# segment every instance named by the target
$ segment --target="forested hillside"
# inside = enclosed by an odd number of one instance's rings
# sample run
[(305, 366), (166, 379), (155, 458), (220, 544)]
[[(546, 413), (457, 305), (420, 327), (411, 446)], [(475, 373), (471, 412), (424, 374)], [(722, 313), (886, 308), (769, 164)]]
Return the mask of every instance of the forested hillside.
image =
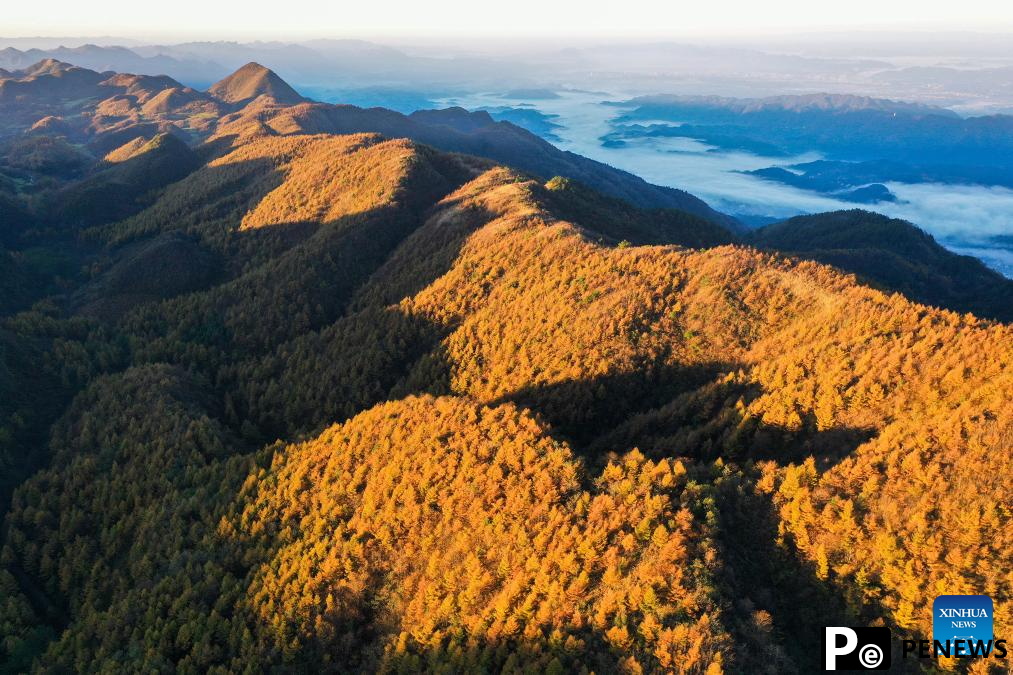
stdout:
[[(826, 625), (887, 625), (904, 638), (931, 639), (931, 601), (940, 593), (986, 593), (996, 601), (995, 634), (1008, 635), (1013, 582), (1010, 457), (1013, 450), (1013, 329), (1006, 323), (923, 305), (820, 263), (755, 249), (713, 222), (679, 210), (643, 210), (560, 177), (547, 180), (477, 157), (446, 153), (410, 140), (285, 126), (306, 104), (284, 107), (267, 93), (210, 121), (207, 137), (189, 138), (163, 128), (101, 160), (75, 174), (59, 170), (43, 183), (14, 182), (6, 194), (19, 210), (4, 223), (14, 253), (0, 267), (3, 284), (27, 290), (5, 310), (0, 338), (0, 440), (5, 518), (0, 547), (0, 668), (7, 672), (609, 672), (750, 673), (810, 672), (821, 667), (820, 641)], [(117, 190), (116, 209), (59, 208), (97, 186)], [(178, 175), (151, 177), (161, 152), (187, 161)], [(920, 664), (987, 673), (987, 662)], [(919, 663), (894, 656), (899, 668), (915, 671)], [(251, 93), (248, 80), (226, 91)], [(47, 283), (24, 285), (29, 272)]]
[(1013, 320), (1013, 281), (988, 268), (977, 259), (952, 253), (936, 242), (933, 237), (907, 222), (866, 211), (852, 210), (795, 217), (751, 232), (749, 240), (759, 246), (799, 255), (837, 266), (885, 289), (896, 290), (917, 301), (1008, 322)]

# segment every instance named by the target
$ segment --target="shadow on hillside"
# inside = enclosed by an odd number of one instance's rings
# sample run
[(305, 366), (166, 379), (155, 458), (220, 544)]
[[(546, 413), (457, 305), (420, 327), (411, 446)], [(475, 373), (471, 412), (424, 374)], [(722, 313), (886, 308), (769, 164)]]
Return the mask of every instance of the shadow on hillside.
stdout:
[[(113, 253), (130, 243), (167, 233), (177, 233), (197, 238), (204, 245), (227, 257), (226, 268), (238, 273), (308, 239), (324, 222), (278, 220), (260, 228), (241, 229), (245, 217), (285, 181), (284, 158), (261, 157), (216, 164), (205, 163), (176, 172), (151, 170), (148, 159), (143, 155), (126, 160), (91, 177), (92, 184), (85, 180), (62, 189), (61, 210), (53, 215), (64, 222), (86, 225), (82, 238), (104, 242)], [(204, 147), (193, 152), (209, 162), (226, 155), (234, 149), (226, 144), (211, 151)], [(118, 198), (112, 206), (103, 192), (110, 183)], [(115, 179), (102, 180), (112, 171)]]
[(602, 375), (590, 379), (570, 380), (550, 384), (526, 386), (493, 402), (495, 404), (510, 402), (532, 409), (550, 423), (555, 431), (572, 444), (577, 451), (586, 454), (594, 447), (596, 439), (607, 436), (633, 417), (658, 408), (686, 393), (700, 388), (734, 365), (726, 363), (715, 362), (690, 365), (651, 364), (635, 371)]
[[(256, 264), (261, 263), (311, 236), (317, 225), (304, 223), (283, 224), (265, 231), (239, 232), (244, 214), (283, 182), (284, 174), (267, 159), (246, 160), (223, 165), (198, 167), (181, 175), (162, 176), (153, 183), (144, 170), (144, 156), (129, 159), (114, 167), (118, 179), (138, 174), (138, 183), (115, 181), (93, 185), (83, 182), (64, 188), (59, 207), (50, 217), (59, 222), (63, 236), (75, 236), (79, 246), (98, 246), (90, 263), (92, 279), (70, 293), (69, 308), (73, 311), (93, 304), (97, 298), (105, 307), (96, 315), (113, 321), (140, 304), (176, 297), (224, 283)], [(191, 242), (175, 251), (154, 251), (166, 241)], [(147, 288), (139, 292), (137, 283), (121, 283), (124, 276), (138, 277)], [(191, 276), (189, 267), (209, 261), (197, 274)], [(151, 260), (144, 261), (145, 252), (151, 253)]]
[(833, 625), (861, 625), (839, 590), (817, 577), (815, 566), (799, 558), (789, 538), (783, 546), (778, 545), (778, 517), (769, 497), (756, 493), (753, 481), (740, 473), (717, 481), (716, 494), (720, 522), (718, 540), (723, 562), (721, 580), (724, 594), (730, 599), (725, 623), (735, 639), (738, 664), (742, 671), (768, 674), (822, 672), (822, 643), (824, 626)]
[(414, 393), (444, 394), (449, 383), (449, 365), (442, 355), (440, 341), (447, 332), (422, 317), (407, 315), (394, 308), (370, 308), (342, 318), (330, 326), (303, 336), (262, 357), (248, 360), (226, 371), (230, 391), (236, 392), (227, 405), (227, 419), (236, 428), (245, 427), (244, 435), (256, 434), (253, 438), (261, 441), (305, 435), (314, 435), (327, 426), (347, 419), (383, 401), (399, 399)]
[(744, 417), (745, 406), (762, 393), (759, 385), (722, 381), (722, 374), (738, 370), (738, 364), (715, 362), (685, 366), (652, 366), (639, 371), (601, 376), (586, 380), (572, 380), (549, 385), (526, 387), (495, 402), (512, 402), (534, 410), (551, 424), (555, 432), (588, 460), (597, 461), (608, 454), (637, 448), (649, 456), (689, 456), (705, 460), (774, 460), (780, 463), (801, 462), (812, 455), (821, 471), (830, 468), (874, 435), (874, 430), (840, 426), (819, 430), (813, 413), (803, 411), (799, 428), (791, 429), (766, 423), (756, 416)]
[[(593, 673), (608, 675), (631, 672), (626, 661), (629, 653), (622, 654), (610, 644), (601, 631), (586, 624), (577, 634), (577, 640), (569, 644), (548, 639), (538, 641), (525, 638), (479, 641), (452, 637), (435, 646), (424, 646), (409, 642), (409, 648), (403, 653), (394, 653), (384, 660), (382, 672), (397, 673), (464, 673), (487, 674), (513, 672), (562, 674), (567, 673)], [(648, 665), (646, 672), (659, 672)]]
[[(342, 221), (357, 222), (358, 213), (331, 223), (307, 221), (277, 222), (261, 228), (241, 229), (245, 217), (285, 181), (286, 173), (269, 157), (236, 161), (225, 164), (196, 166), (191, 162), (170, 162), (171, 167), (152, 166), (151, 151), (111, 166), (78, 182), (62, 187), (49, 202), (48, 225), (35, 235), (42, 244), (73, 243), (76, 266), (88, 270), (78, 286), (64, 283), (68, 310), (75, 312), (85, 308), (86, 312), (113, 322), (140, 304), (163, 300), (226, 284), (308, 242), (323, 226), (340, 226)], [(457, 184), (448, 183), (420, 191), (423, 204), (407, 203), (408, 210), (423, 209)], [(191, 242), (190, 251), (164, 251), (165, 241)], [(368, 233), (355, 243), (368, 249), (371, 242)], [(162, 247), (147, 260), (137, 260), (138, 256)], [(389, 214), (386, 210), (377, 209), (378, 220)], [(208, 153), (209, 160), (227, 150)]]
[[(62, 223), (78, 228), (97, 226), (128, 218), (139, 213), (156, 201), (161, 189), (185, 178), (200, 168), (201, 164), (196, 152), (179, 141), (158, 145), (150, 150), (117, 163), (99, 162), (88, 175), (59, 189), (55, 195), (46, 200), (45, 218), (54, 223)], [(143, 133), (133, 138), (144, 138)]]
[[(760, 418), (743, 416), (744, 407), (763, 392), (758, 385), (722, 381), (721, 374), (737, 370), (738, 364), (711, 363), (690, 367), (666, 367), (524, 389), (503, 399), (529, 407), (551, 423), (556, 433), (584, 457), (593, 476), (608, 458), (636, 447), (650, 457), (687, 457), (709, 462), (720, 458), (726, 465), (772, 459), (780, 464), (800, 463), (813, 456), (820, 471), (827, 471), (874, 435), (874, 430), (840, 426), (820, 430), (812, 413), (801, 414), (801, 425), (796, 430), (765, 423)], [(790, 540), (779, 546), (778, 517), (768, 496), (754, 494), (753, 480), (732, 468), (734, 480), (717, 480), (718, 542), (724, 558), (721, 582), (728, 600), (724, 622), (734, 640), (735, 672), (771, 673), (806, 673), (820, 670), (822, 627), (829, 625), (869, 625), (875, 616), (859, 624), (842, 591), (816, 576), (815, 566), (796, 555)]]
[(757, 384), (726, 381), (722, 374), (737, 371), (740, 365), (716, 362), (689, 367), (656, 367), (642, 371), (523, 389), (497, 402), (512, 401), (529, 408), (549, 421), (556, 433), (586, 459), (592, 477), (608, 458), (637, 447), (649, 457), (680, 457), (700, 460), (701, 468), (720, 458), (726, 474), (714, 477), (713, 490), (718, 517), (717, 536), (723, 560), (721, 582), (727, 602), (724, 622), (735, 642), (734, 672), (777, 673), (806, 673), (820, 670), (822, 630), (826, 625), (869, 625), (886, 614), (868, 608), (858, 617), (859, 599), (849, 600), (844, 590), (817, 576), (815, 565), (797, 555), (790, 538), (779, 535), (779, 518), (768, 495), (755, 493), (754, 461), (773, 460), (779, 464), (800, 463), (812, 456), (819, 471), (827, 471), (875, 435), (875, 430), (839, 426), (819, 430), (813, 413), (802, 411), (799, 428), (789, 429), (743, 414), (749, 403), (763, 393)]
[[(138, 338), (157, 342), (157, 351), (148, 358), (197, 367), (217, 382), (220, 365), (265, 356), (285, 343), (328, 326), (346, 314), (354, 294), (427, 219), (440, 200), (466, 178), (458, 166), (443, 173), (440, 161), (426, 162), (427, 151), (419, 151), (420, 160), (392, 178), (390, 188), (397, 191), (388, 203), (355, 211), (318, 222), (284, 222), (284, 214), (276, 218), (271, 215), (292, 205), (280, 204), (270, 207), (265, 227), (240, 230), (243, 219), (283, 179), (283, 171), (261, 160), (210, 167), (201, 170), (201, 184), (183, 186), (201, 191), (202, 212), (190, 218), (186, 190), (169, 193), (171, 203), (160, 204), (136, 220), (117, 224), (103, 233), (113, 242), (122, 242), (164, 231), (178, 231), (197, 240), (198, 245), (221, 256), (223, 271), (214, 286), (154, 306), (146, 315)], [(178, 211), (182, 213), (182, 222), (169, 217)]]
[[(273, 278), (302, 279), (288, 284), (300, 289), (287, 309), (308, 303), (322, 311), (309, 316), (307, 330), (271, 345), (267, 352), (252, 353), (224, 371), (225, 388), (239, 393), (229, 402), (229, 418), (234, 427), (246, 426), (245, 436), (265, 440), (309, 433), (350, 417), (378, 403), (418, 393), (450, 394), (450, 362), (441, 344), (453, 327), (434, 323), (424, 316), (406, 313), (396, 304), (432, 283), (452, 267), (469, 236), (496, 216), (483, 209), (460, 210), (456, 201), (437, 202), (440, 195), (431, 195), (431, 200), (418, 204), (418, 209), (383, 209), (347, 218), (345, 223), (331, 224), (305, 246), (298, 247), (272, 265)], [(456, 215), (451, 219), (441, 217), (450, 211)], [(253, 316), (259, 325), (266, 318)]]
[(453, 268), (471, 234), (499, 217), (496, 212), (475, 204), (465, 204), (469, 197), (465, 195), (454, 199), (445, 199), (428, 212), (425, 225), (411, 234), (379, 269), (364, 289), (360, 291), (352, 305), (353, 310), (366, 307), (393, 305), (424, 290)]
[[(890, 612), (877, 603), (866, 598), (853, 586), (842, 587), (831, 580), (819, 578), (815, 563), (800, 557), (790, 533), (779, 534), (779, 514), (769, 496), (756, 491), (755, 476), (749, 468), (742, 472), (726, 469), (726, 475), (716, 481), (715, 490), (719, 513), (718, 541), (723, 561), (721, 585), (723, 593), (731, 599), (725, 622), (736, 642), (738, 669), (743, 672), (779, 674), (824, 672), (822, 645), (824, 626), (890, 625)], [(899, 642), (895, 634), (891, 671), (896, 672), (922, 672), (918, 659), (904, 659), (899, 651)]]
[(629, 202), (597, 192), (575, 181), (557, 177), (543, 185), (537, 185), (535, 192), (551, 213), (584, 229), (589, 239), (615, 244), (624, 240), (635, 245), (677, 245), (695, 248), (708, 248), (736, 242), (740, 239), (725, 227), (689, 212), (675, 209), (650, 209), (638, 208)]
[(595, 451), (639, 449), (650, 454), (664, 456), (676, 453), (686, 453), (703, 460), (728, 459), (737, 461), (773, 460), (783, 464), (790, 462), (800, 463), (813, 456), (818, 469), (826, 471), (875, 435), (874, 429), (856, 428), (838, 425), (824, 430), (819, 427), (814, 413), (792, 406), (800, 422), (793, 428), (765, 422), (761, 416), (747, 413), (749, 404), (763, 394), (762, 386), (753, 382), (724, 381), (720, 376), (698, 388), (676, 397), (662, 406), (630, 417), (608, 434), (597, 439), (591, 448)]

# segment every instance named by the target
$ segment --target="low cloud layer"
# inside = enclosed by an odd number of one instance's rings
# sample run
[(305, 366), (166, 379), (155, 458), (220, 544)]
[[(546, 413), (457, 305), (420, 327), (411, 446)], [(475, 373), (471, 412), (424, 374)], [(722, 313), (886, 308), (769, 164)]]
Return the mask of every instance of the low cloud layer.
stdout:
[[(568, 93), (560, 98), (536, 103), (541, 111), (560, 115), (555, 121), (565, 126), (555, 132), (560, 136), (559, 146), (634, 173), (653, 183), (684, 189), (706, 200), (714, 207), (725, 212), (782, 218), (800, 214), (843, 209), (864, 208), (907, 220), (933, 234), (945, 243), (986, 244), (990, 236), (1013, 233), (1013, 189), (933, 184), (887, 184), (901, 201), (874, 205), (858, 205), (741, 173), (777, 164), (792, 164), (820, 159), (819, 154), (811, 153), (788, 158), (763, 157), (742, 152), (717, 152), (703, 143), (684, 138), (649, 138), (636, 141), (619, 148), (603, 148), (599, 139), (611, 129), (609, 121), (617, 112), (615, 108), (600, 105), (601, 95)], [(490, 104), (491, 96), (476, 95), (444, 102), (475, 108)]]

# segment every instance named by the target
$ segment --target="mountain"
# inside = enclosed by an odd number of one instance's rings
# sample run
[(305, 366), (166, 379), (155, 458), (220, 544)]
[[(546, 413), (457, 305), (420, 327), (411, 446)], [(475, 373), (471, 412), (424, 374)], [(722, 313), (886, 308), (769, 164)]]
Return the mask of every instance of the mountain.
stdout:
[[(963, 118), (949, 110), (920, 104), (845, 95), (788, 95), (761, 99), (664, 96), (636, 98), (616, 104), (627, 109), (604, 140), (613, 143), (628, 138), (657, 135), (694, 138), (723, 149), (739, 149), (769, 156), (790, 156), (815, 151), (836, 162), (854, 162), (859, 172), (875, 162), (880, 174), (876, 181), (967, 182), (968, 177), (983, 184), (1013, 184), (1013, 115), (993, 115)], [(851, 182), (854, 187), (862, 185), (857, 177)], [(636, 124), (648, 120), (651, 125)]]
[(69, 38), (65, 42), (40, 40), (20, 42), (0, 39), (0, 60), (0, 68), (19, 69), (46, 58), (52, 58), (95, 70), (170, 76), (194, 88), (202, 89), (249, 62), (270, 63), (273, 69), (301, 90), (307, 87), (336, 86), (355, 88), (374, 86), (379, 82), (395, 88), (456, 89), (466, 80), (478, 86), (525, 82), (537, 70), (533, 65), (472, 57), (439, 58), (407, 54), (393, 48), (360, 40), (317, 39), (298, 43), (267, 41), (246, 42), (213, 41), (172, 44), (112, 44)]
[(794, 113), (823, 112), (842, 114), (861, 112), (879, 112), (914, 117), (932, 115), (960, 119), (957, 114), (945, 108), (918, 103), (899, 101), (848, 94), (815, 93), (796, 95), (783, 95), (751, 99), (714, 96), (658, 95), (636, 97), (625, 103), (635, 107), (653, 108), (666, 106), (724, 110), (737, 114), (752, 114), (768, 112), (790, 112)]
[(1013, 281), (988, 268), (976, 258), (954, 254), (937, 243), (933, 237), (908, 222), (861, 210), (851, 210), (797, 217), (761, 228), (751, 234), (749, 240), (760, 246), (817, 260), (856, 274), (878, 287), (900, 292), (917, 301), (1008, 322), (1013, 321)]
[[(1007, 508), (1013, 440), (1013, 326), (887, 293), (829, 265), (756, 248), (720, 225), (685, 211), (643, 208), (562, 177), (546, 179), (488, 159), (398, 136), (340, 129), (373, 124), (462, 142), (522, 133), (460, 111), (418, 116), (258, 97), (244, 105), (204, 95), (216, 111), (146, 118), (140, 99), (158, 87), (110, 75), (94, 86), (113, 95), (63, 109), (68, 135), (24, 134), (31, 116), (51, 106), (23, 101), (4, 118), (19, 150), (0, 159), (1, 232), (0, 288), (18, 290), (0, 321), (0, 491), (6, 516), (0, 536), (0, 667), (10, 672), (685, 672), (816, 672), (823, 626), (884, 624), (900, 639), (929, 639), (933, 599), (942, 589), (993, 596), (997, 636), (1009, 633), (1013, 522)], [(799, 248), (809, 239), (828, 249), (859, 239), (900, 259), (936, 250), (905, 224), (830, 214), (827, 226), (785, 224), (762, 234)], [(74, 173), (39, 166), (24, 139), (86, 154)], [(76, 218), (60, 213), (79, 194), (111, 187), (115, 198), (76, 202)], [(898, 655), (894, 662), (911, 672), (923, 665)]]
[(22, 70), (12, 73), (12, 77), (0, 80), (0, 105), (7, 103), (20, 105), (18, 98), (24, 98), (34, 102), (44, 102), (55, 103), (59, 101), (85, 97), (93, 92), (95, 87), (108, 76), (104, 74), (73, 66), (48, 58)]
[(485, 111), (469, 112), (461, 108), (415, 112), (407, 116), (384, 109), (365, 109), (344, 105), (313, 104), (308, 106), (282, 110), (269, 124), (273, 129), (337, 133), (375, 132), (390, 136), (403, 136), (449, 151), (480, 155), (543, 176), (559, 175), (579, 181), (597, 190), (647, 208), (672, 208), (684, 210), (732, 229), (740, 229), (733, 218), (715, 211), (700, 199), (684, 191), (650, 184), (634, 175), (568, 151), (562, 151), (534, 134), (508, 122), (497, 122)]
[(50, 59), (101, 72), (111, 71), (155, 75), (167, 74), (193, 84), (207, 82), (208, 74), (229, 72), (224, 67), (197, 59), (160, 54), (142, 56), (132, 49), (120, 46), (85, 44), (75, 47), (32, 48), (23, 51), (12, 47), (0, 49), (0, 66), (9, 70), (20, 70), (42, 60)]
[(78, 36), (35, 36), (31, 37), (0, 37), (0, 46), (6, 48), (10, 47), (22, 49), (54, 49), (62, 46), (73, 47), (89, 44), (104, 46), (131, 46), (141, 44), (136, 40), (119, 36), (92, 36), (88, 37)]
[[(70, 135), (72, 141), (94, 147), (94, 154), (103, 155), (133, 138), (181, 131), (201, 139), (229, 134), (350, 133), (379, 133), (393, 137), (405, 137), (449, 151), (480, 155), (548, 178), (558, 175), (580, 181), (600, 191), (647, 208), (673, 208), (687, 211), (731, 229), (740, 229), (737, 221), (708, 207), (703, 201), (681, 190), (649, 184), (635, 175), (560, 149), (510, 122), (497, 122), (485, 111), (470, 113), (458, 107), (439, 111), (420, 111), (408, 116), (385, 109), (325, 104), (305, 100), (271, 70), (249, 63), (202, 94), (166, 77), (117, 76), (112, 73), (96, 73), (64, 64), (47, 63), (83, 80), (68, 91), (64, 78), (25, 76), (0, 82), (0, 110), (3, 106), (5, 86), (11, 91), (7, 134), (20, 132), (48, 115), (75, 129)], [(234, 115), (221, 115), (227, 109), (234, 111)], [(32, 92), (19, 99), (19, 92)]]
[(256, 63), (251, 62), (245, 65), (229, 76), (215, 83), (208, 89), (208, 93), (218, 99), (228, 103), (237, 104), (246, 103), (261, 96), (267, 96), (282, 104), (296, 104), (304, 100), (300, 95), (272, 71)]

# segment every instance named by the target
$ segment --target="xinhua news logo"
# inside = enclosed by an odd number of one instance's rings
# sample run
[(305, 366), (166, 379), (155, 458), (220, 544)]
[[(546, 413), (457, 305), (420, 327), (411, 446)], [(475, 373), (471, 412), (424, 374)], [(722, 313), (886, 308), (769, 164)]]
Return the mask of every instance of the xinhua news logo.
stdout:
[(826, 671), (843, 670), (889, 670), (891, 663), (891, 638), (890, 629), (885, 627), (825, 627), (824, 643), (825, 665)]
[(987, 595), (941, 595), (936, 597), (933, 603), (933, 640), (937, 655), (949, 651), (955, 656), (981, 656), (984, 650), (991, 647), (993, 643), (993, 600)]

